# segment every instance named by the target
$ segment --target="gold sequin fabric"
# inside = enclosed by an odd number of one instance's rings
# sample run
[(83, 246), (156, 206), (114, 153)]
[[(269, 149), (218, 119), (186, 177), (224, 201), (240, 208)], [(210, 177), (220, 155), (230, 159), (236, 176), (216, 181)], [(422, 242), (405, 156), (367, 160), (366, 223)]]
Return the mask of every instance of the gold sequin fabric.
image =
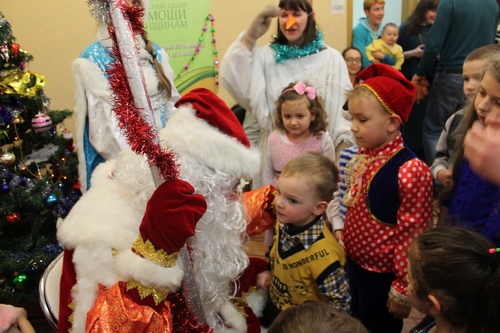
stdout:
[(175, 266), (178, 254), (177, 252), (170, 254), (161, 249), (156, 250), (153, 244), (148, 240), (144, 241), (140, 235), (135, 242), (132, 247), (134, 252), (138, 254), (152, 262), (158, 265), (165, 267), (170, 267)]
[(273, 203), (276, 191), (275, 187), (272, 185), (267, 185), (255, 190), (250, 191), (243, 193), (243, 197), (242, 202), (246, 210), (247, 232), (249, 236), (257, 235), (274, 226), (276, 219), (274, 211), (274, 205)]
[(368, 165), (372, 163), (373, 161), (383, 159), (388, 157), (384, 155), (372, 156), (368, 156), (365, 154), (358, 154), (353, 156), (351, 160), (347, 164), (344, 172), (344, 176), (346, 188), (346, 193), (343, 199), (344, 204), (349, 207), (354, 206), (358, 200), (361, 194), (362, 183), (362, 179), (361, 177), (366, 170)]
[(125, 282), (117, 282), (108, 291), (104, 286), (100, 285), (94, 307), (87, 314), (86, 333), (118, 332), (125, 333), (147, 332), (150, 333), (168, 333), (173, 332), (172, 325), (172, 320), (171, 307), (169, 302), (165, 301), (160, 305), (155, 308), (146, 305), (142, 305), (132, 299), (125, 290), (126, 286)]

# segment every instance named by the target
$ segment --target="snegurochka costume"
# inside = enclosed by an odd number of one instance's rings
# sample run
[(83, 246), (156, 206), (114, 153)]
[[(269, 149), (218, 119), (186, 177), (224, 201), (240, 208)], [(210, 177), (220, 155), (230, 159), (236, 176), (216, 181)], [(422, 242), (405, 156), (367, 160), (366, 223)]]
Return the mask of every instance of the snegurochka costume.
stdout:
[[(75, 110), (76, 118), (75, 125), (76, 141), (79, 161), (79, 176), (83, 192), (90, 186), (90, 178), (93, 171), (98, 164), (115, 157), (123, 148), (128, 147), (125, 136), (121, 133), (116, 119), (112, 111), (113, 104), (111, 98), (107, 72), (113, 59), (110, 55), (112, 43), (106, 25), (100, 25), (96, 36), (96, 40), (81, 52), (80, 57), (74, 60), (72, 65), (75, 81), (75, 95), (76, 101)], [(152, 61), (152, 56), (148, 53), (143, 38), (139, 35), (135, 39), (139, 43), (141, 64), (155, 118), (157, 129), (164, 128), (172, 113), (176, 110), (174, 104), (181, 97), (172, 83), (172, 96), (169, 101), (164, 91), (160, 87), (155, 68)], [(156, 56), (169, 80), (173, 83), (174, 74), (169, 64), (169, 58), (165, 51), (153, 43)]]
[(497, 185), (485, 180), (472, 170), (467, 159), (462, 159), (458, 175), (454, 176), (454, 180), (457, 184), (455, 191), (443, 202), (449, 209), (446, 218), (448, 223), (463, 226), (482, 234), (497, 246), (500, 246), (500, 214), (498, 210), (500, 202), (500, 190)]

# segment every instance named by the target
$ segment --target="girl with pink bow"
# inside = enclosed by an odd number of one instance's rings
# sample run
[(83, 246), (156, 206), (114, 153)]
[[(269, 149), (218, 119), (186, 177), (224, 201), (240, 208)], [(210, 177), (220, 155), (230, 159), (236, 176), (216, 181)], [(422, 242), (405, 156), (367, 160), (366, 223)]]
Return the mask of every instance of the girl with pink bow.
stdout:
[(287, 163), (300, 154), (305, 152), (314, 151), (320, 152), (334, 161), (335, 157), (335, 151), (332, 139), (326, 129), (327, 128), (326, 113), (322, 105), (318, 100), (315, 87), (307, 84), (302, 81), (290, 84), (283, 89), (276, 103), (275, 116), (275, 130), (269, 136), (264, 178), (263, 185), (276, 184), (282, 169)]

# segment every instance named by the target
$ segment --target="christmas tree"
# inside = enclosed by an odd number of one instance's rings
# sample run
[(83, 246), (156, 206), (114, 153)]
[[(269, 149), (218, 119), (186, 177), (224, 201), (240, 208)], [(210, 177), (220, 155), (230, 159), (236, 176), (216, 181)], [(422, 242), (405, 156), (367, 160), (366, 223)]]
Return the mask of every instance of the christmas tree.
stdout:
[(27, 66), (32, 57), (16, 43), (9, 23), (0, 12), (0, 206), (0, 303), (21, 304), (38, 299), (38, 282), (46, 267), (62, 250), (56, 239), (56, 224), (63, 219), (81, 195), (77, 174), (77, 158), (73, 148), (71, 133), (64, 128), (63, 121), (73, 113), (69, 110), (51, 111), (49, 99), (42, 93), (46, 82), (44, 75), (28, 71)]

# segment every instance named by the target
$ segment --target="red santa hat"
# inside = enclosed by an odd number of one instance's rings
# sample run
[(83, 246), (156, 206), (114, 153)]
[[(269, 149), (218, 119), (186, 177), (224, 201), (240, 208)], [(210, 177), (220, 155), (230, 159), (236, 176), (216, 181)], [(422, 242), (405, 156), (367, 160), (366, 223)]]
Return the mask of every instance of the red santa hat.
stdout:
[(118, 255), (119, 266), (125, 279), (132, 279), (139, 282), (144, 286), (149, 287), (154, 286), (163, 288), (172, 291), (179, 287), (183, 274), (181, 267), (177, 262), (177, 256), (179, 251), (185, 244), (188, 238), (194, 235), (197, 222), (201, 219), (207, 208), (206, 201), (202, 195), (194, 193), (194, 189), (187, 181), (176, 179), (160, 184), (147, 203), (146, 210), (139, 228), (140, 235), (131, 250)]
[(250, 179), (256, 176), (260, 167), (260, 155), (258, 151), (250, 148), (250, 143), (241, 125), (231, 109), (214, 93), (204, 88), (199, 88), (191, 91), (182, 97), (176, 104), (178, 110), (172, 115), (164, 129), (160, 131), (161, 143), (180, 155), (187, 153), (195, 156), (199, 162), (216, 170), (227, 172), (235, 176)]
[(374, 64), (367, 67), (356, 76), (356, 82), (361, 86), (368, 88), (375, 96), (387, 112), (391, 114), (398, 114), (405, 124), (407, 122), (415, 99), (416, 89), (412, 83), (404, 77), (402, 73), (391, 66), (382, 64)]

